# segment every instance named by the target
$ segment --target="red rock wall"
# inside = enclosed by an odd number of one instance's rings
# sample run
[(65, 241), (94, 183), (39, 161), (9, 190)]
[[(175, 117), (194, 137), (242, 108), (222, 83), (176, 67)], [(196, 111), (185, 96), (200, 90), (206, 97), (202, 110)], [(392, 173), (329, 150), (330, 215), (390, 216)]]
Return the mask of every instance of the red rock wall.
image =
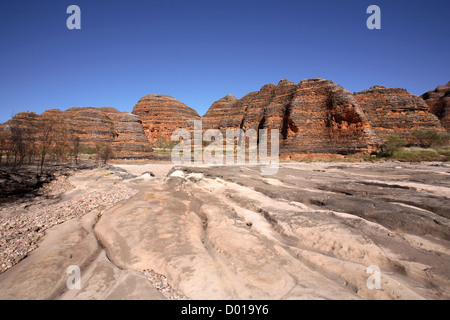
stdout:
[[(332, 81), (320, 79), (303, 80), (298, 85), (284, 78), (277, 84), (265, 84), (259, 91), (250, 93), (239, 99), (229, 95), (215, 102), (201, 119), (196, 111), (170, 96), (150, 94), (140, 99), (133, 110), (133, 115), (111, 107), (95, 108), (72, 108), (62, 112), (56, 109), (47, 110), (43, 115), (60, 114), (67, 120), (73, 133), (80, 138), (82, 144), (94, 147), (99, 143), (113, 143), (113, 147), (118, 156), (123, 158), (146, 157), (150, 154), (153, 145), (159, 137), (169, 140), (172, 133), (177, 129), (186, 128), (193, 131), (193, 120), (202, 120), (203, 130), (212, 129), (220, 129), (226, 138), (226, 129), (277, 129), (280, 134), (280, 154), (310, 153), (349, 154), (374, 151), (392, 133), (411, 141), (413, 130), (435, 129), (441, 131), (445, 131), (437, 117), (448, 130), (450, 123), (449, 115), (450, 83), (424, 95), (429, 107), (422, 98), (413, 95), (402, 89), (389, 89), (382, 86), (375, 86), (368, 90), (353, 94)], [(40, 116), (31, 112), (21, 112), (3, 126), (15, 123), (31, 135), (36, 134), (36, 123)]]
[(38, 122), (42, 117), (56, 115), (60, 116), (67, 121), (68, 132), (72, 135), (70, 138), (79, 137), (81, 145), (95, 147), (100, 144), (112, 144), (117, 157), (122, 158), (144, 158), (149, 156), (152, 150), (151, 144), (145, 135), (139, 117), (125, 112), (120, 112), (114, 108), (108, 107), (102, 108), (82, 107), (74, 107), (63, 112), (57, 109), (51, 109), (46, 111), (40, 115), (32, 112), (22, 112), (17, 114), (9, 121), (2, 126), (6, 128), (13, 125), (23, 130), (25, 140), (31, 140), (37, 137), (39, 132)]
[(127, 159), (148, 158), (153, 150), (151, 144), (146, 136), (139, 116), (128, 113), (124, 113), (119, 120), (115, 130), (115, 139), (112, 145), (115, 158)]
[(142, 97), (133, 109), (132, 113), (139, 116), (142, 122), (145, 133), (152, 144), (160, 137), (169, 140), (174, 130), (188, 127), (191, 120), (198, 120), (200, 117), (195, 110), (187, 106), (183, 103), (167, 95), (156, 95), (153, 94)]
[(422, 97), (430, 108), (430, 111), (439, 118), (444, 128), (450, 133), (450, 81), (446, 85), (438, 86), (435, 90), (425, 93)]
[(393, 88), (386, 88), (382, 86), (375, 86), (370, 89), (355, 94), (355, 98), (361, 106), (378, 138), (382, 140), (386, 140), (388, 136), (394, 134), (404, 138), (410, 142), (415, 141), (411, 133), (415, 130), (419, 130), (434, 129), (440, 131), (444, 131), (437, 117), (430, 112), (429, 108), (423, 99), (407, 92), (405, 89)]
[(259, 92), (252, 92), (236, 102), (234, 99), (220, 100), (214, 104), (204, 117), (207, 128), (213, 127), (220, 128), (240, 128), (244, 130), (277, 129), (280, 133), (280, 153), (340, 153), (344, 154), (373, 151), (378, 142), (366, 118), (352, 94), (333, 82), (320, 79), (306, 80), (297, 85), (284, 78), (278, 85), (270, 84), (263, 86)]
[(64, 114), (70, 125), (73, 133), (80, 138), (80, 143), (94, 148), (98, 143), (108, 144), (114, 142), (114, 132), (115, 126), (112, 118), (98, 108), (94, 108), (88, 107), (84, 108), (74, 107), (76, 108), (71, 108), (65, 111)]

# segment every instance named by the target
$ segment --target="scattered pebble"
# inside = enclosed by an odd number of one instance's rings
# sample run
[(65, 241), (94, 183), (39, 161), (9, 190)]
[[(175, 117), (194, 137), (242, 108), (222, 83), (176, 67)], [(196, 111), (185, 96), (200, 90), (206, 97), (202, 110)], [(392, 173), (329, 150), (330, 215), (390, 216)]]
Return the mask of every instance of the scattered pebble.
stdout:
[[(45, 201), (31, 205), (7, 208), (7, 212), (0, 214), (0, 274), (4, 272), (20, 261), (36, 248), (39, 240), (45, 235), (45, 231), (53, 226), (60, 224), (70, 219), (80, 217), (99, 207), (105, 210), (113, 206), (118, 202), (130, 198), (136, 194), (137, 190), (128, 187), (122, 184), (116, 184), (114, 188), (108, 191), (101, 191), (93, 192), (88, 194), (82, 193), (75, 199), (57, 203), (50, 201)], [(54, 181), (45, 187), (50, 194), (61, 194), (74, 187), (62, 178)]]
[(188, 300), (190, 299), (185, 296), (177, 293), (168, 283), (166, 276), (157, 273), (153, 270), (144, 270), (143, 272), (153, 286), (164, 295), (167, 299), (172, 300)]

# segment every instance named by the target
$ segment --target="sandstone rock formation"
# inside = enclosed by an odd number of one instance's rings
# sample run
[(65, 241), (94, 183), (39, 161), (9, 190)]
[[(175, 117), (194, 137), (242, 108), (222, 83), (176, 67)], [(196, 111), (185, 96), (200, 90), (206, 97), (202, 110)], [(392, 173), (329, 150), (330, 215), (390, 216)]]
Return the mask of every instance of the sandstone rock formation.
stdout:
[[(374, 151), (378, 142), (365, 116), (357, 102), (349, 91), (331, 81), (319, 79), (301, 81), (293, 92), (292, 99), (284, 108), (281, 128), (281, 132), (284, 143), (283, 149), (294, 153), (297, 149), (305, 153), (333, 153), (348, 154)], [(278, 100), (272, 99), (272, 103), (283, 104), (283, 93), (286, 89), (277, 88), (274, 93)]]
[(120, 111), (113, 107), (99, 107), (97, 109), (105, 114), (113, 121), (114, 127), (118, 124), (123, 115), (127, 113), (127, 112)]
[(384, 140), (390, 135), (394, 134), (404, 138), (408, 141), (413, 141), (412, 132), (416, 130), (434, 129), (440, 131), (444, 131), (437, 117), (432, 114), (423, 99), (407, 92), (405, 89), (395, 88), (387, 88), (379, 85), (355, 94), (355, 97), (368, 119), (372, 127), (379, 139)]
[[(298, 85), (284, 78), (278, 85), (272, 84), (264, 85), (260, 91), (250, 93), (238, 100), (233, 96), (229, 95), (215, 102), (203, 117), (203, 129), (220, 129), (224, 135), (227, 129), (278, 129), (280, 133), (280, 153), (286, 155), (296, 153), (319, 153), (348, 154), (374, 151), (390, 134), (396, 134), (412, 142), (412, 131), (417, 130), (433, 129), (443, 131), (442, 126), (422, 99), (409, 93), (405, 89), (389, 88), (379, 85), (353, 95), (347, 90), (329, 80), (317, 79), (302, 80)], [(450, 96), (445, 86), (440, 86), (434, 94), (430, 94), (444, 123), (448, 117), (444, 107)]]
[(259, 92), (253, 92), (236, 101), (232, 96), (228, 96), (214, 103), (204, 117), (204, 128), (230, 128), (234, 129), (239, 128), (244, 130), (253, 129), (280, 129), (280, 152), (287, 154), (292, 153), (334, 153), (349, 154), (361, 152), (369, 152), (375, 150), (378, 141), (370, 127), (369, 123), (357, 102), (350, 92), (330, 81), (319, 79), (305, 80), (297, 84), (283, 78), (278, 85), (270, 84), (264, 85)]
[(435, 90), (426, 93), (422, 95), (422, 97), (428, 105), (430, 107), (430, 111), (439, 118), (444, 128), (448, 131), (450, 131), (450, 81), (445, 85), (438, 86)]
[(74, 134), (80, 138), (80, 143), (94, 148), (98, 143), (112, 143), (114, 140), (114, 129), (115, 127), (113, 119), (100, 109), (88, 107), (84, 108), (78, 107), (68, 109), (64, 113), (65, 116), (72, 128)]
[(160, 137), (169, 140), (174, 130), (184, 128), (189, 126), (189, 120), (198, 120), (200, 117), (195, 110), (187, 106), (183, 103), (168, 95), (161, 95), (151, 94), (145, 96), (138, 101), (132, 112), (134, 114), (139, 116), (143, 125), (145, 133), (152, 144)]
[[(284, 299), (417, 299), (448, 300), (450, 296), (450, 224), (449, 220), (450, 190), (448, 167), (430, 164), (364, 163), (339, 164), (333, 163), (281, 163), (278, 173), (270, 177), (261, 176), (259, 168), (252, 166), (176, 167), (171, 170), (172, 164), (152, 164), (145, 165), (122, 165), (131, 177), (123, 177), (123, 173), (111, 167), (77, 171), (63, 182), (69, 185), (58, 197), (35, 198), (2, 207), (0, 218), (0, 244), (7, 248), (0, 256), (0, 299), (158, 299), (162, 298), (141, 272), (151, 270), (161, 275), (176, 292), (191, 299), (255, 300)], [(69, 265), (80, 266), (82, 284), (80, 290), (70, 290), (67, 286)], [(379, 287), (372, 281), (375, 270), (371, 266), (379, 267)], [(156, 169), (156, 178), (142, 172)]]
[[(394, 299), (448, 299), (450, 295), (450, 282), (449, 278), (450, 256), (449, 248), (450, 232), (448, 207), (450, 186), (446, 173), (449, 168), (430, 165), (402, 165), (387, 163), (370, 164), (282, 163), (277, 174), (269, 178), (261, 176), (258, 167), (229, 166), (176, 168), (164, 179), (137, 179), (133, 185), (141, 192), (121, 206), (117, 206), (104, 214), (95, 227), (96, 236), (106, 249), (110, 261), (126, 270), (142, 271), (150, 268), (165, 276), (176, 291), (192, 299)], [(376, 291), (368, 286), (368, 266), (378, 266), (381, 272), (381, 289)]]
[(93, 148), (100, 145), (112, 144), (116, 157), (121, 158), (147, 158), (152, 150), (151, 145), (144, 133), (141, 121), (139, 117), (126, 112), (121, 112), (114, 108), (110, 107), (97, 108), (89, 107), (75, 107), (64, 111), (56, 109), (51, 109), (47, 110), (40, 115), (33, 112), (22, 112), (17, 114), (10, 120), (6, 123), (2, 125), (3, 129), (10, 130), (12, 127), (17, 128), (21, 131), (21, 135), (25, 141), (31, 141), (39, 135), (39, 120), (45, 117), (57, 116), (66, 120), (69, 135), (68, 140), (79, 138), (79, 144)]
[(245, 111), (242, 105), (238, 106), (238, 100), (234, 95), (229, 94), (223, 98), (213, 103), (205, 115), (201, 118), (204, 129), (239, 129)]
[(115, 158), (129, 158), (133, 159), (140, 158), (147, 158), (153, 150), (149, 141), (144, 132), (139, 116), (129, 113), (123, 114), (118, 123), (115, 130), (115, 139), (112, 145)]
[(11, 126), (13, 126), (17, 128), (19, 128), (28, 134), (33, 135), (35, 135), (38, 129), (37, 128), (37, 123), (39, 119), (39, 115), (33, 112), (29, 112), (27, 111), (25, 112), (20, 112), (13, 116), (13, 118), (4, 123), (4, 128), (11, 128)]
[(17, 157), (21, 155), (23, 162), (25, 154), (25, 149), (34, 148), (33, 140), (39, 135), (39, 122), (40, 116), (33, 112), (20, 112), (13, 116), (13, 118), (9, 120), (1, 126), (0, 135), (1, 142), (0, 151), (1, 154), (6, 153), (7, 162), (13, 154)]
[[(193, 120), (202, 120), (203, 130), (219, 128), (226, 139), (226, 129), (241, 129), (245, 130), (274, 129), (280, 132), (280, 154), (288, 157), (293, 154), (340, 154), (369, 153), (377, 150), (378, 146), (390, 135), (395, 134), (413, 142), (412, 131), (417, 130), (433, 129), (440, 131), (445, 131), (440, 122), (449, 130), (450, 122), (450, 83), (423, 95), (430, 107), (421, 98), (409, 93), (404, 89), (375, 86), (367, 90), (353, 94), (330, 80), (318, 79), (303, 80), (298, 84), (283, 78), (277, 85), (271, 84), (264, 85), (259, 91), (249, 93), (239, 100), (231, 94), (215, 102), (201, 119), (196, 111), (170, 96), (151, 94), (140, 99), (132, 111), (135, 117), (111, 107), (95, 108), (71, 108), (63, 112), (56, 109), (47, 110), (43, 115), (59, 115), (67, 119), (72, 133), (79, 138), (81, 144), (94, 147), (100, 144), (114, 144), (115, 151), (123, 158), (142, 157), (150, 152), (151, 145), (161, 138), (168, 141), (176, 129), (186, 128), (192, 132), (193, 128)], [(40, 116), (31, 112), (21, 112), (3, 126), (7, 129), (13, 123), (31, 136), (37, 132), (36, 124)]]

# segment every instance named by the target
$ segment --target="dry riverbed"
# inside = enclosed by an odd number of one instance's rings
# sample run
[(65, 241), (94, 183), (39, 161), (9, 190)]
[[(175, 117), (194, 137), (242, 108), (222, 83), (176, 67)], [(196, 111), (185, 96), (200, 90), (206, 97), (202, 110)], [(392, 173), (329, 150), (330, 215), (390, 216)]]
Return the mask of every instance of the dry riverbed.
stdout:
[[(450, 299), (450, 168), (448, 164), (346, 163), (283, 163), (275, 176), (261, 176), (259, 168), (254, 166), (216, 167), (173, 167), (169, 162), (142, 165), (118, 164), (113, 167), (79, 171), (70, 176), (62, 176), (46, 188), (56, 196), (2, 206), (0, 213), (0, 299), (254, 299)], [(80, 266), (83, 281), (80, 290), (68, 290), (65, 282), (68, 276), (66, 270), (71, 264)], [(379, 286), (375, 289), (367, 282), (375, 269), (379, 271)]]

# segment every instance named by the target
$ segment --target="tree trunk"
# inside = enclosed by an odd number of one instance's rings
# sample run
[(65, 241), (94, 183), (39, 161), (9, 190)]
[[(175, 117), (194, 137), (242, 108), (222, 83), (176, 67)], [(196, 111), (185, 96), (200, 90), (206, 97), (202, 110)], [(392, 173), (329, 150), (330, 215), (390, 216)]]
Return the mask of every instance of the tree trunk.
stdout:
[(45, 159), (46, 152), (45, 151), (45, 146), (44, 149), (43, 148), (41, 156), (40, 169), (40, 174), (44, 173), (43, 172), (43, 168)]
[(79, 143), (78, 140), (75, 144), (74, 151), (75, 164), (76, 166), (78, 165), (78, 161), (79, 147)]
[(17, 164), (17, 151), (14, 151), (14, 160), (13, 167), (15, 168)]

